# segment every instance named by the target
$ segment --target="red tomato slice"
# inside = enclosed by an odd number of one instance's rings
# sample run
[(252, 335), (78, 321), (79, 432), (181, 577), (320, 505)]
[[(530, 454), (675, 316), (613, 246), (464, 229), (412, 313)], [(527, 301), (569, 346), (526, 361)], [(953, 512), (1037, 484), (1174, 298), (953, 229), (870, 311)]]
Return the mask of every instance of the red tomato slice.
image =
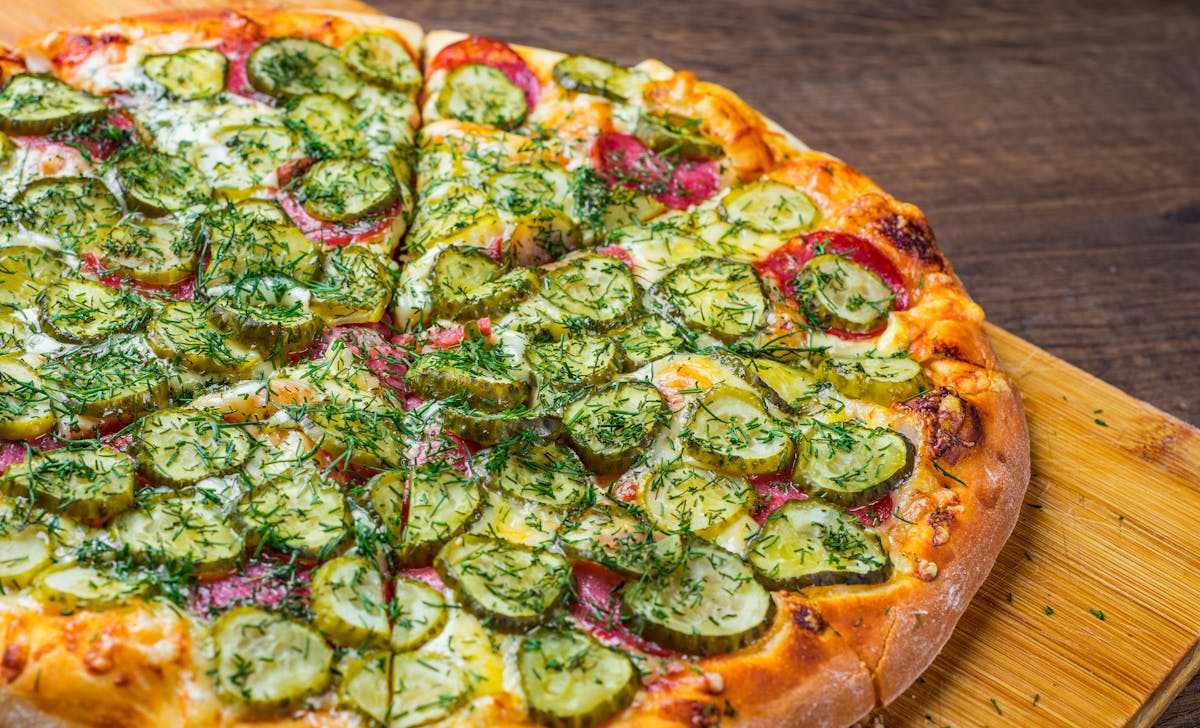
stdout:
[(502, 72), (515, 85), (524, 91), (528, 107), (532, 110), (539, 99), (541, 87), (536, 75), (521, 56), (509, 45), (499, 40), (480, 36), (471, 36), (447, 46), (439, 52), (430, 65), (429, 73), (441, 70), (452, 71), (461, 66), (473, 63), (490, 66)]
[(641, 191), (672, 209), (685, 209), (713, 196), (720, 188), (719, 170), (715, 162), (663, 155), (653, 152), (634, 136), (613, 132), (603, 132), (596, 140), (592, 149), (593, 164), (601, 176), (612, 186), (620, 186)]
[[(757, 264), (760, 274), (772, 277), (784, 295), (794, 300), (796, 278), (804, 264), (820, 253), (833, 253), (841, 255), (867, 268), (879, 276), (894, 293), (893, 310), (900, 311), (907, 309), (910, 302), (907, 288), (902, 275), (895, 265), (866, 239), (855, 235), (833, 231), (815, 231), (795, 238), (779, 248)], [(883, 329), (867, 332), (851, 332), (831, 327), (826, 332), (847, 339), (866, 339), (879, 335)]]

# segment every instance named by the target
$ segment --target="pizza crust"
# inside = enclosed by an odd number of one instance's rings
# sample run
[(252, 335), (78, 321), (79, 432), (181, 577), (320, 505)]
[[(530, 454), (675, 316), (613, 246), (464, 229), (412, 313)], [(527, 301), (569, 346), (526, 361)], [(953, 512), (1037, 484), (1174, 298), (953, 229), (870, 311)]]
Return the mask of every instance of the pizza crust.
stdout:
[[(815, 152), (726, 89), (649, 60), (640, 65), (653, 77), (646, 100), (660, 110), (704, 117), (704, 132), (726, 144), (731, 180), (767, 175), (803, 189), (820, 206), (826, 227), (865, 236), (894, 262), (915, 294), (912, 307), (896, 314), (896, 337), (926, 363), (935, 385), (954, 387), (975, 414), (980, 434), (970, 447), (938, 461), (967, 485), (931, 475), (932, 435), (923, 432), (921, 461), (926, 476), (921, 489), (907, 486), (896, 496), (900, 516), (914, 524), (888, 527), (892, 553), (902, 554), (891, 580), (875, 587), (829, 587), (775, 595), (778, 612), (770, 633), (746, 650), (698, 661), (704, 674), (684, 671), (652, 681), (610, 725), (692, 725), (715, 712), (746, 726), (835, 726), (852, 724), (898, 696), (934, 659), (987, 574), (1015, 523), (1029, 477), (1028, 435), (1020, 398), (1012, 381), (998, 371), (996, 357), (982, 329), (983, 312), (970, 299), (940, 251), (921, 210), (891, 198), (863, 174), (829, 155)], [(0, 597), (0, 630), (4, 645), (0, 667), (0, 715), (11, 726), (142, 725), (247, 725), (216, 698), (190, 624), (165, 608), (140, 607), (105, 613), (49, 614), (26, 599)], [(169, 32), (184, 33), (190, 42), (221, 41), (236, 33), (305, 35), (336, 46), (364, 28), (385, 28), (427, 59), (465, 34), (446, 31), (423, 32), (415, 23), (367, 14), (282, 10), (176, 12), (73, 27), (24, 40), (23, 47), (69, 78), (79, 62), (73, 53), (96, 42), (119, 49), (120, 39)], [(530, 725), (515, 695), (501, 693), (477, 699), (462, 721), (466, 725)], [(358, 717), (327, 708), (299, 717), (252, 723), (257, 727), (361, 725)], [(514, 45), (544, 84), (563, 53)], [(7, 76), (23, 67), (20, 55), (0, 50), (0, 71)], [(928, 424), (912, 412), (890, 414), (918, 429)], [(434, 76), (426, 93), (437, 91)]]

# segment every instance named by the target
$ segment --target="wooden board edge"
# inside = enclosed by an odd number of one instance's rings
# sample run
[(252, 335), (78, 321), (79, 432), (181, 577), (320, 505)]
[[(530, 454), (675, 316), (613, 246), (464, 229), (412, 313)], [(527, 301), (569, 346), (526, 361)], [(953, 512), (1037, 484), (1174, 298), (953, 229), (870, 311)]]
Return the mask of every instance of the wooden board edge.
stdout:
[(1194, 677), (1200, 673), (1200, 637), (1158, 688), (1127, 723), (1127, 728), (1150, 728), (1189, 684)]

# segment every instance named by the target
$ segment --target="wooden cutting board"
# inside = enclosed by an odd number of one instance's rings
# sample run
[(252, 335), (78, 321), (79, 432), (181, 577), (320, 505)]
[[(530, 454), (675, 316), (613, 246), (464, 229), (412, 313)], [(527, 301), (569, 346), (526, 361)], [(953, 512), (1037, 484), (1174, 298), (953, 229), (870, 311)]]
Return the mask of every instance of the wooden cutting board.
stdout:
[[(1000, 329), (988, 327), (1006, 371), (1016, 379), (1024, 397), (1032, 440), (1033, 476), (1022, 517), (996, 565), (941, 655), (917, 683), (884, 713), (888, 728), (943, 726), (1149, 726), (1200, 666), (1200, 432)], [(124, 14), (205, 6), (204, 0), (6, 0), (0, 14), (0, 42), (63, 24), (92, 21)], [(356, 0), (321, 0), (321, 6), (349, 10), (370, 10)]]

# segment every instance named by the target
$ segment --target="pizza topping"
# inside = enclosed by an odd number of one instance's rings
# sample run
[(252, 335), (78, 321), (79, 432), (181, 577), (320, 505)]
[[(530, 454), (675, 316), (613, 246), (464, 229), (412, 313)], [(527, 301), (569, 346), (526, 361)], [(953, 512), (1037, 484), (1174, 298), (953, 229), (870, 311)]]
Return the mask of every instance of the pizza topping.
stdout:
[(609, 237), (612, 232), (627, 226), (635, 226), (655, 218), (667, 209), (665, 205), (652, 197), (633, 188), (619, 185), (611, 185), (595, 170), (585, 167), (578, 169), (571, 185), (571, 196), (568, 200), (569, 212), (579, 220), (585, 231), (594, 241), (601, 241)]
[(247, 607), (228, 611), (217, 620), (212, 631), (216, 652), (215, 679), (218, 692), (223, 698), (240, 702), (253, 710), (270, 711), (294, 705), (307, 696), (321, 691), (329, 681), (333, 652), (322, 637), (311, 627), (267, 610)]
[(690, 328), (708, 332), (723, 342), (729, 343), (746, 336), (761, 328), (766, 320), (767, 301), (760, 280), (752, 267), (746, 264), (721, 258), (701, 257), (675, 268), (654, 287), (653, 293), (677, 319)]
[(547, 505), (559, 509), (575, 509), (594, 500), (595, 481), (577, 455), (567, 447), (553, 441), (523, 444), (515, 443), (497, 452), (488, 469), (496, 468), (492, 480), (495, 487), (508, 496)]
[(124, 278), (146, 286), (170, 286), (190, 278), (194, 273), (197, 254), (191, 225), (175, 218), (145, 218), (138, 215), (131, 215), (124, 218), (84, 254), (85, 260), (94, 255), (96, 259), (98, 276), (104, 284), (113, 287), (106, 276), (113, 276), (119, 281)]
[(384, 594), (383, 579), (378, 570), (363, 558), (339, 557), (326, 562), (313, 572), (311, 586), (311, 604), (314, 626), (334, 642), (345, 647), (358, 648), (366, 645), (385, 646), (389, 640), (388, 609)]
[(808, 369), (784, 363), (763, 357), (757, 357), (750, 360), (749, 371), (754, 383), (782, 410), (795, 414), (800, 414), (808, 411), (818, 403), (822, 384)]
[(771, 589), (796, 589), (833, 584), (872, 584), (886, 581), (892, 565), (877, 533), (861, 525), (855, 517), (835, 506), (816, 499), (790, 500), (772, 514), (751, 542), (749, 560), (761, 580)]
[(78, 348), (49, 359), (37, 372), (49, 387), (61, 395), (61, 403), (67, 412), (92, 418), (132, 419), (148, 411), (165, 407), (169, 394), (166, 373), (142, 338), (123, 335), (114, 335), (102, 344)]
[(597, 171), (611, 185), (641, 191), (671, 209), (685, 209), (715, 195), (720, 186), (719, 171), (716, 164), (709, 160), (684, 158), (674, 154), (657, 154), (635, 136), (603, 131), (594, 143), (592, 155)]
[(483, 500), (482, 492), (474, 481), (456, 470), (432, 463), (426, 466), (414, 468), (407, 475), (396, 472), (385, 473), (373, 479), (369, 491), (372, 507), (386, 528), (390, 541), (397, 550), (395, 555), (398, 563), (406, 568), (429, 566), (443, 545), (464, 531), (480, 512)]
[(204, 479), (224, 475), (241, 466), (249, 455), (254, 442), (240, 426), (227, 424), (214, 416), (202, 411), (187, 409), (169, 409), (155, 412), (140, 420), (137, 432), (137, 464), (139, 473), (153, 483), (173, 487), (184, 487), (194, 485)]
[(202, 373), (241, 377), (248, 375), (260, 357), (245, 346), (233, 340), (227, 333), (211, 326), (209, 316), (209, 308), (203, 304), (189, 301), (169, 303), (147, 326), (147, 342), (157, 355), (177, 365)]
[(246, 59), (246, 74), (254, 88), (266, 94), (285, 100), (308, 93), (329, 93), (344, 99), (351, 97), (360, 85), (337, 51), (315, 40), (286, 37), (271, 39), (257, 46)]
[(524, 91), (516, 85), (501, 71), (491, 66), (470, 62), (451, 71), (437, 97), (436, 104), (438, 112), (442, 117), (495, 126), (502, 129), (513, 129), (524, 121), (529, 109)]
[(0, 356), (0, 438), (7, 440), (30, 440), (50, 431), (57, 420), (52, 395), (33, 369), (14, 356)]
[(893, 293), (884, 281), (868, 268), (838, 254), (822, 254), (805, 263), (795, 280), (796, 292), (804, 317), (816, 327), (861, 333), (879, 330), (885, 323), (892, 307)]
[(207, 199), (208, 191), (203, 175), (182, 157), (166, 154), (147, 146), (135, 145), (123, 149), (113, 160), (118, 178), (128, 206), (147, 215), (156, 216), (183, 210), (193, 204)]
[(863, 357), (853, 358), (831, 357), (822, 362), (819, 371), (821, 378), (831, 383), (843, 396), (865, 400), (886, 406), (909, 399), (931, 388), (920, 362), (904, 356), (885, 357)]
[(799, 445), (793, 473), (794, 481), (803, 484), (812, 494), (849, 508), (865, 505), (892, 491), (907, 479), (913, 470), (915, 450), (908, 440), (892, 429), (874, 428), (853, 420), (827, 422), (815, 417), (812, 421), (814, 429)]
[(211, 97), (225, 90), (229, 61), (220, 51), (206, 48), (188, 48), (176, 53), (148, 55), (142, 62), (142, 67), (148, 77), (164, 87), (167, 93), (178, 99), (187, 101)]
[(81, 450), (62, 449), (30, 454), (25, 462), (11, 466), (0, 481), (0, 489), (14, 498), (28, 498), (50, 512), (62, 512), (77, 520), (88, 522), (102, 522), (133, 505), (134, 464), (126, 455), (107, 447)]
[(810, 228), (819, 215), (819, 211), (811, 199), (801, 191), (781, 182), (767, 179), (761, 179), (755, 182), (742, 185), (731, 190), (722, 198), (720, 207), (722, 215), (728, 223), (745, 225), (759, 232), (789, 237)]
[(488, 536), (467, 534), (447, 543), (438, 555), (434, 565), (444, 582), (459, 594), (465, 607), (494, 629), (510, 632), (522, 631), (543, 622), (549, 611), (564, 599), (572, 571), (565, 559), (547, 550), (531, 548)]
[(98, 244), (117, 223), (122, 214), (119, 202), (99, 179), (87, 177), (53, 177), (34, 180), (27, 185), (18, 196), (16, 202), (29, 215), (32, 228), (59, 240), (65, 248), (77, 250), (98, 248)]
[(937, 387), (916, 397), (899, 403), (899, 407), (916, 415), (927, 431), (930, 454), (934, 459), (944, 459), (951, 464), (955, 463), (976, 446), (983, 434), (980, 417), (974, 406), (953, 389), (948, 387)]
[(121, 293), (94, 281), (63, 279), (46, 288), (39, 300), (39, 322), (45, 332), (62, 342), (76, 344), (95, 344), (103, 341), (116, 332), (124, 332), (138, 328), (146, 318), (147, 308), (137, 296)]
[(37, 574), (54, 564), (53, 539), (46, 527), (41, 525), (26, 525), (19, 527), (5, 524), (0, 530), (0, 589), (7, 591), (16, 591), (29, 584)]
[(68, 269), (63, 255), (58, 251), (50, 248), (21, 245), (12, 245), (0, 249), (0, 311), (6, 312), (19, 310), (34, 304), (42, 290), (60, 278)]
[(754, 490), (744, 481), (677, 462), (657, 466), (639, 483), (638, 504), (657, 526), (671, 533), (693, 533), (708, 538), (715, 538), (740, 517), (749, 517), (754, 501)]
[(103, 99), (74, 88), (48, 75), (28, 73), (11, 76), (0, 90), (0, 131), (15, 135), (43, 135), (61, 130), (84, 121), (99, 119), (107, 115), (108, 108)]
[(384, 33), (364, 32), (353, 37), (341, 49), (347, 66), (361, 77), (372, 83), (404, 93), (414, 93), (421, 86), (421, 74), (406, 48), (394, 38)]
[(431, 278), (432, 286), (431, 299), (434, 315), (439, 318), (456, 319), (476, 319), (487, 316), (500, 316), (539, 288), (540, 280), (535, 269), (519, 268), (507, 271), (481, 250), (469, 247), (449, 246), (440, 253), (433, 267)]
[(587, 253), (572, 258), (569, 262), (547, 271), (543, 279), (543, 296), (563, 313), (566, 325), (589, 330), (603, 330), (627, 321), (635, 315), (641, 303), (641, 289), (629, 268), (613, 257), (592, 253)]
[(428, 352), (418, 357), (405, 376), (405, 382), (416, 394), (426, 399), (454, 399), (475, 409), (488, 412), (496, 412), (517, 408), (527, 403), (532, 388), (528, 371), (520, 368), (507, 350), (502, 347), (493, 345), (480, 335), (472, 334), (453, 346)]
[(348, 246), (334, 249), (328, 253), (323, 260), (319, 282), (310, 286), (313, 295), (309, 303), (311, 309), (332, 326), (347, 324), (380, 322), (391, 296), (388, 272), (375, 253), (361, 246)]
[(124, 606), (144, 592), (147, 586), (142, 581), (125, 577), (107, 569), (79, 564), (68, 564), (49, 568), (39, 573), (32, 582), (32, 595), (42, 602), (60, 605), (68, 610), (85, 609), (95, 610)]
[(563, 424), (570, 439), (581, 459), (595, 473), (612, 473), (624, 470), (640, 457), (662, 426), (668, 414), (666, 402), (658, 391), (648, 383), (633, 381), (617, 381), (604, 386), (571, 402), (564, 411)]
[[(538, 380), (538, 399), (543, 400), (542, 389), (551, 389), (568, 394), (578, 390), (580, 386), (603, 384), (621, 371), (624, 363), (624, 353), (619, 343), (606, 336), (579, 335), (545, 342), (539, 342), (528, 345), (525, 352), (526, 359)], [(556, 397), (551, 393), (551, 402)]]
[(331, 456), (335, 464), (347, 464), (374, 470), (399, 466), (404, 462), (400, 449), (402, 435), (392, 415), (345, 405), (329, 403), (322, 405), (302, 408), (297, 414), (301, 427), (313, 441), (315, 446)]
[(276, 357), (305, 349), (310, 345), (324, 323), (309, 307), (309, 293), (287, 277), (245, 277), (225, 290), (213, 301), (212, 321), (232, 332), (238, 341), (263, 355)]
[(471, 678), (459, 667), (442, 656), (410, 652), (394, 654), (378, 651), (352, 661), (344, 674), (340, 689), (342, 702), (390, 728), (414, 728), (445, 720), (463, 704), (469, 695), (468, 682)]
[(261, 205), (246, 210), (242, 207), (227, 208), (210, 213), (203, 218), (201, 229), (208, 259), (199, 279), (204, 289), (233, 282), (249, 273), (286, 276), (297, 281), (310, 281), (316, 278), (320, 269), (320, 247), (293, 225), (263, 218)]
[(430, 73), (443, 69), (451, 72), (462, 66), (469, 64), (482, 64), (498, 70), (514, 85), (523, 92), (528, 109), (532, 109), (536, 104), (540, 93), (540, 82), (521, 56), (510, 46), (502, 41), (480, 36), (470, 36), (445, 47), (435, 56), (429, 66)]
[(736, 475), (762, 474), (779, 471), (791, 458), (793, 450), (791, 439), (769, 413), (760, 396), (749, 390), (740, 387), (717, 385), (695, 403), (693, 412), (687, 421), (682, 437), (686, 451), (699, 462), (721, 471)]
[(672, 354), (683, 348), (684, 340), (675, 325), (666, 319), (652, 315), (646, 315), (613, 330), (612, 334), (621, 345), (631, 368), (638, 368), (648, 363)]
[(621, 593), (622, 616), (633, 632), (668, 648), (692, 655), (709, 655), (731, 652), (748, 645), (766, 632), (774, 617), (775, 605), (770, 595), (755, 578), (749, 564), (736, 555), (718, 547), (698, 540), (688, 542), (680, 565), (668, 573), (627, 583)]
[(592, 726), (625, 708), (636, 694), (640, 682), (638, 673), (629, 657), (622, 653), (606, 647), (589, 637), (574, 631), (558, 630), (539, 630), (524, 638), (519, 648), (517, 664), (523, 690), (534, 718), (551, 725)]
[(114, 524), (114, 533), (135, 559), (187, 566), (198, 573), (229, 571), (244, 550), (243, 539), (228, 522), (220, 506), (211, 502), (199, 493), (183, 491), (179, 493), (152, 498), (117, 517)]
[(600, 95), (616, 101), (628, 101), (640, 94), (642, 85), (646, 82), (647, 77), (644, 73), (628, 69), (606, 60), (588, 55), (571, 55), (557, 62), (553, 68), (553, 78), (562, 88), (572, 91)]
[(348, 158), (333, 158), (319, 161), (312, 165), (300, 180), (296, 196), (307, 212), (320, 220), (344, 223), (354, 223), (364, 218), (379, 215), (392, 208), (400, 198), (400, 188), (391, 170), (377, 163), (362, 159)]
[(644, 111), (639, 115), (634, 135), (650, 149), (661, 154), (675, 154), (691, 159), (712, 160), (722, 158), (724, 151), (720, 143), (706, 137), (699, 128), (701, 120), (669, 115), (656, 115)]

